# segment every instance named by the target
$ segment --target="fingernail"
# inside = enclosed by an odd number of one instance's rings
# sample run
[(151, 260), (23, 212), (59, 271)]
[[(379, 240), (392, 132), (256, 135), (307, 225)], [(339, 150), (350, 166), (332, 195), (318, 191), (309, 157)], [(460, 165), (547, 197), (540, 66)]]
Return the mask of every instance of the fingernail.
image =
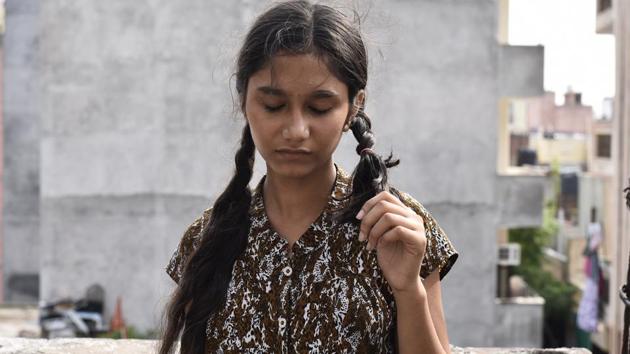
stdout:
[(369, 252), (371, 250), (371, 246), (369, 242), (368, 243), (366, 246), (366, 248)]
[(362, 241), (360, 242), (364, 241), (365, 237), (365, 236), (362, 231), (361, 233), (360, 231), (359, 236), (359, 241)]
[(360, 210), (356, 216), (357, 219), (360, 220), (362, 219), (360, 218), (362, 218), (364, 214), (363, 210)]

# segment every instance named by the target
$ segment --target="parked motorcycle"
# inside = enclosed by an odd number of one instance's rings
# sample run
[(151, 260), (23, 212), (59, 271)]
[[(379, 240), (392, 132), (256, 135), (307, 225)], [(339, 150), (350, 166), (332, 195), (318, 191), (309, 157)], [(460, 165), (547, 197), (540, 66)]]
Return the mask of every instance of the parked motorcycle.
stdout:
[(97, 335), (109, 331), (103, 319), (104, 301), (104, 290), (99, 285), (94, 285), (89, 287), (84, 298), (74, 301), (71, 299), (64, 299), (52, 302), (40, 302), (39, 309), (39, 322), (41, 330), (41, 337), (46, 338), (75, 337), (96, 337)]

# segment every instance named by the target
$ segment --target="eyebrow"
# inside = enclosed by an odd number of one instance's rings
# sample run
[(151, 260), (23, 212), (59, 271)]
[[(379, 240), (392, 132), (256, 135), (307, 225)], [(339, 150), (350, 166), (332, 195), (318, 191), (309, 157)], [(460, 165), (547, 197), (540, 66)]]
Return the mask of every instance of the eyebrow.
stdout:
[[(257, 92), (258, 91), (268, 95), (284, 97), (287, 94), (283, 90), (269, 86), (262, 86), (257, 88)], [(339, 96), (339, 94), (333, 91), (329, 90), (315, 90), (310, 96), (314, 98), (319, 99), (330, 98)]]
[(316, 90), (311, 96), (315, 98), (330, 98), (340, 96), (336, 92), (328, 90)]
[(276, 88), (268, 86), (262, 86), (257, 88), (257, 91), (259, 91), (265, 94), (275, 96), (286, 96), (286, 95), (283, 90)]

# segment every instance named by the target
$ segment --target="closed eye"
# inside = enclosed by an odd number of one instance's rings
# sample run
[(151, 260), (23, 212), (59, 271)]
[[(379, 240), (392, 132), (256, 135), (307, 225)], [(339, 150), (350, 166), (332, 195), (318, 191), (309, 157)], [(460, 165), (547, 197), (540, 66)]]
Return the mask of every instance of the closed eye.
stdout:
[(318, 109), (314, 107), (309, 107), (310, 110), (317, 115), (321, 115), (325, 114), (331, 110), (331, 108), (323, 109), (325, 110)]
[(279, 110), (285, 105), (283, 104), (275, 106), (264, 105), (265, 110), (269, 112), (274, 112)]

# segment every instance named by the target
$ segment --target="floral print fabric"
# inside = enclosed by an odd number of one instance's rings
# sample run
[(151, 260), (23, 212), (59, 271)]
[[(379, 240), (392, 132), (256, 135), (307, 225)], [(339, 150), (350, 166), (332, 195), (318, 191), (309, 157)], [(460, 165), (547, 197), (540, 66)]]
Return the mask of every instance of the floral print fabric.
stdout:
[[(245, 251), (236, 261), (227, 293), (226, 304), (221, 310), (211, 316), (207, 324), (207, 353), (255, 353), (263, 352), (286, 353), (304, 352), (319, 353), (395, 353), (395, 304), (392, 292), (379, 268), (375, 251), (366, 251), (364, 242), (358, 241), (358, 226), (349, 223), (337, 224), (333, 219), (333, 213), (345, 207), (351, 192), (351, 177), (335, 164), (337, 170), (335, 182), (326, 206), (318, 218), (295, 243), (289, 257), (287, 241), (273, 229), (265, 212), (262, 191), (264, 176), (254, 191), (250, 208), (251, 226)], [(408, 194), (400, 192), (402, 202), (423, 217), (427, 238), (427, 248), (420, 275), (425, 278), (434, 271), (439, 271), (440, 278), (444, 277), (459, 256), (444, 232), (427, 210)], [(173, 280), (178, 283), (188, 259), (199, 243), (203, 228), (210, 219), (211, 209), (207, 209), (186, 230), (166, 269)]]

